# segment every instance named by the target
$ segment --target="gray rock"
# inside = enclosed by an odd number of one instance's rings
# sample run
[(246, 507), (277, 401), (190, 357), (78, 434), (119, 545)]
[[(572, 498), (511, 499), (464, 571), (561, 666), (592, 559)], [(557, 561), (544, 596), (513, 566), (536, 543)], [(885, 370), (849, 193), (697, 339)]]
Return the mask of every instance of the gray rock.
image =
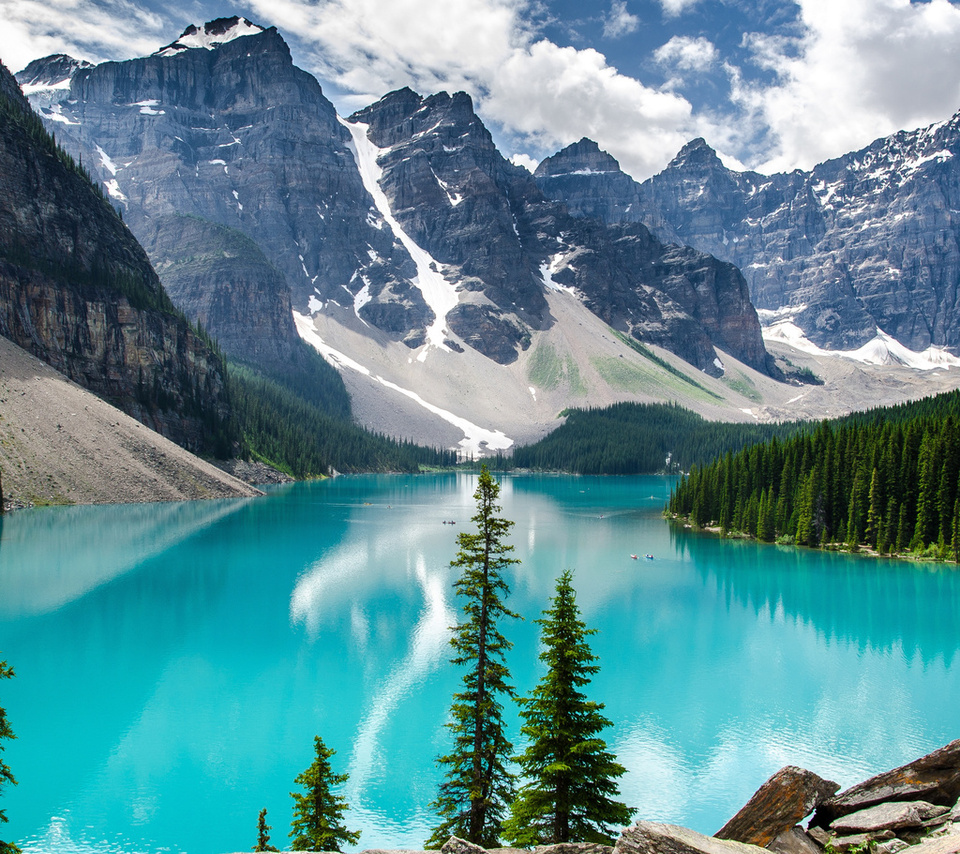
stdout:
[(613, 850), (613, 846), (606, 845), (598, 843), (579, 843), (572, 842), (568, 843), (558, 843), (550, 845), (537, 846), (533, 849), (538, 854), (612, 854)]
[(816, 842), (798, 825), (779, 834), (771, 843), (766, 846), (768, 850), (781, 854), (822, 854), (823, 847)]
[(760, 854), (764, 849), (757, 846), (705, 836), (687, 828), (674, 825), (640, 821), (623, 831), (614, 848), (614, 854)]
[(904, 849), (910, 847), (908, 842), (895, 838), (877, 844), (874, 849), (874, 854), (897, 854)]
[(807, 829), (807, 835), (811, 837), (819, 846), (824, 847), (830, 842), (834, 835), (823, 828), (812, 826)]
[(444, 844), (441, 848), (441, 854), (486, 854), (486, 850), (480, 846), (452, 835)]
[(750, 799), (745, 806), (714, 835), (718, 838), (734, 840), (766, 847), (777, 837), (797, 824), (823, 801), (833, 795), (839, 787), (837, 783), (823, 779), (814, 773), (795, 766), (786, 766), (770, 777)]
[(923, 826), (925, 822), (949, 814), (949, 807), (937, 806), (924, 801), (908, 801), (883, 803), (855, 812), (844, 815), (831, 822), (830, 827), (839, 833), (851, 832), (855, 833), (872, 832), (886, 829), (915, 828)]
[(861, 848), (878, 840), (892, 840), (895, 836), (894, 832), (890, 830), (877, 831), (877, 832), (853, 834), (834, 837), (830, 843), (833, 848), (839, 851), (847, 851), (853, 848)]
[(936, 837), (932, 839), (928, 839), (910, 848), (910, 854), (960, 854), (960, 834)]
[(904, 766), (882, 773), (854, 786), (826, 801), (817, 810), (812, 823), (821, 826), (826, 826), (839, 817), (886, 801), (911, 801), (921, 799), (933, 804), (948, 806), (956, 805), (960, 792), (960, 739), (941, 748)]

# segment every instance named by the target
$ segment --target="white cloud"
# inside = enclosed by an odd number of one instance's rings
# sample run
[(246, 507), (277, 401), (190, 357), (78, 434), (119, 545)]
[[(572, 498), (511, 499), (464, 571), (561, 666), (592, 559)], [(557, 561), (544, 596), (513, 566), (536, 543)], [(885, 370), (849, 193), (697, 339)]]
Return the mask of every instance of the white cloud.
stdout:
[(675, 36), (654, 52), (654, 58), (660, 65), (676, 68), (683, 71), (704, 71), (711, 67), (716, 62), (718, 55), (717, 49), (712, 42), (702, 36), (695, 38), (684, 36)]
[(617, 38), (634, 32), (639, 28), (639, 17), (628, 12), (626, 6), (626, 0), (612, 0), (610, 12), (604, 19), (603, 35), (607, 38)]
[(678, 16), (696, 4), (699, 0), (659, 0), (661, 6), (665, 15), (669, 17), (674, 17)]
[(609, 66), (603, 56), (594, 50), (578, 50), (542, 40), (525, 49), (515, 51), (496, 71), (490, 82), (489, 94), (482, 102), (484, 113), (541, 149), (557, 149), (588, 135), (618, 159), (625, 170), (637, 177), (645, 177), (660, 169), (688, 139), (686, 128), (691, 124), (689, 103), (681, 97), (649, 88)]
[(174, 25), (167, 19), (127, 0), (105, 0), (96, 4), (79, 0), (0, 0), (0, 18), (3, 22), (3, 34), (0, 38), (1, 59), (12, 72), (19, 71), (34, 59), (55, 53), (67, 53), (77, 58), (98, 61), (106, 59), (127, 58), (152, 52), (166, 41), (171, 41), (180, 31), (170, 36)]
[(523, 0), (324, 0), (313, 6), (301, 0), (247, 0), (258, 16), (278, 26), (283, 34), (295, 34), (308, 53), (310, 69), (349, 94), (350, 106), (367, 104), (404, 84), (424, 94), (462, 89), (471, 94), (483, 119), (500, 124), (506, 134), (533, 148), (527, 155), (544, 155), (588, 135), (618, 158), (625, 169), (641, 179), (660, 169), (687, 140), (691, 105), (679, 95), (651, 88), (609, 66), (604, 56), (595, 50), (563, 47), (536, 37), (528, 21), (531, 4)]
[(941, 120), (952, 114), (960, 104), (960, 8), (947, 0), (913, 3), (907, 0), (799, 0), (804, 35), (793, 41), (755, 35), (747, 42), (758, 64), (777, 73), (779, 82), (767, 88), (746, 85), (734, 86), (734, 96), (746, 112), (769, 127), (776, 152), (761, 169), (809, 168), (817, 162), (864, 146), (877, 137)]
[(532, 173), (534, 172), (539, 164), (539, 161), (529, 155), (522, 153), (515, 153), (510, 158), (510, 162), (527, 170)]

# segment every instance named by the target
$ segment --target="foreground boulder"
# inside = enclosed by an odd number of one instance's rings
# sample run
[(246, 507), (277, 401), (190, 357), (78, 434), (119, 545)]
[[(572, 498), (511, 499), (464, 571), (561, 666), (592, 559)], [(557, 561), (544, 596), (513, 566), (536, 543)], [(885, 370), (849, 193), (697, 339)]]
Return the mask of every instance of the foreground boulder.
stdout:
[(795, 826), (821, 803), (835, 794), (839, 787), (837, 783), (822, 778), (814, 773), (795, 766), (786, 766), (769, 778), (751, 798), (743, 808), (714, 835), (717, 839), (731, 840), (763, 847), (769, 846), (775, 839)]
[(873, 777), (827, 800), (818, 807), (812, 823), (825, 828), (838, 818), (880, 803), (895, 801), (915, 801), (921, 799), (932, 804), (952, 807), (960, 797), (960, 738), (935, 751), (908, 764)]
[(692, 830), (681, 826), (644, 821), (640, 821), (623, 831), (614, 848), (614, 854), (761, 854), (762, 849), (757, 846), (703, 835)]
[(914, 828), (945, 823), (950, 810), (947, 806), (936, 806), (925, 801), (909, 801), (878, 804), (872, 807), (842, 816), (831, 823), (830, 827), (839, 833), (868, 833), (885, 830), (895, 830), (903, 828)]

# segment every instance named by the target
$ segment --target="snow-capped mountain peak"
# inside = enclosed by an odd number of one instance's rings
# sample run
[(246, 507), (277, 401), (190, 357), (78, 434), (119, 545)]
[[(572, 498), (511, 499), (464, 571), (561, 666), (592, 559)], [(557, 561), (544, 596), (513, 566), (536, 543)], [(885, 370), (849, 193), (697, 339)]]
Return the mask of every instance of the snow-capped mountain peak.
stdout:
[(265, 31), (265, 28), (251, 22), (244, 17), (235, 16), (213, 20), (200, 27), (193, 25), (188, 26), (177, 40), (155, 52), (154, 56), (171, 56), (185, 50), (201, 48), (211, 50), (223, 44), (245, 36), (256, 35)]

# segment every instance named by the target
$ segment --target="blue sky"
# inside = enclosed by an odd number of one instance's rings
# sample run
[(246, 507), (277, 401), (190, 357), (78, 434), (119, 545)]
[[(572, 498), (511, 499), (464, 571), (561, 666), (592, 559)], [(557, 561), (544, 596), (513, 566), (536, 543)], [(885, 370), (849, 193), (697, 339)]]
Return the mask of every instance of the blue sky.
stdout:
[(585, 135), (594, 139), (639, 180), (661, 170), (686, 141), (702, 135), (730, 165), (770, 172), (809, 167), (823, 160), (863, 146), (879, 136), (944, 120), (960, 109), (960, 0), (798, 0), (792, 3), (769, 0), (541, 0), (236, 0), (0, 0), (0, 60), (17, 71), (31, 59), (58, 51), (94, 61), (142, 56), (173, 40), (187, 25), (237, 13), (265, 26), (276, 25), (291, 46), (296, 64), (314, 73), (344, 115), (405, 84), (426, 95), (440, 90), (469, 92), (504, 153), (527, 166)]

